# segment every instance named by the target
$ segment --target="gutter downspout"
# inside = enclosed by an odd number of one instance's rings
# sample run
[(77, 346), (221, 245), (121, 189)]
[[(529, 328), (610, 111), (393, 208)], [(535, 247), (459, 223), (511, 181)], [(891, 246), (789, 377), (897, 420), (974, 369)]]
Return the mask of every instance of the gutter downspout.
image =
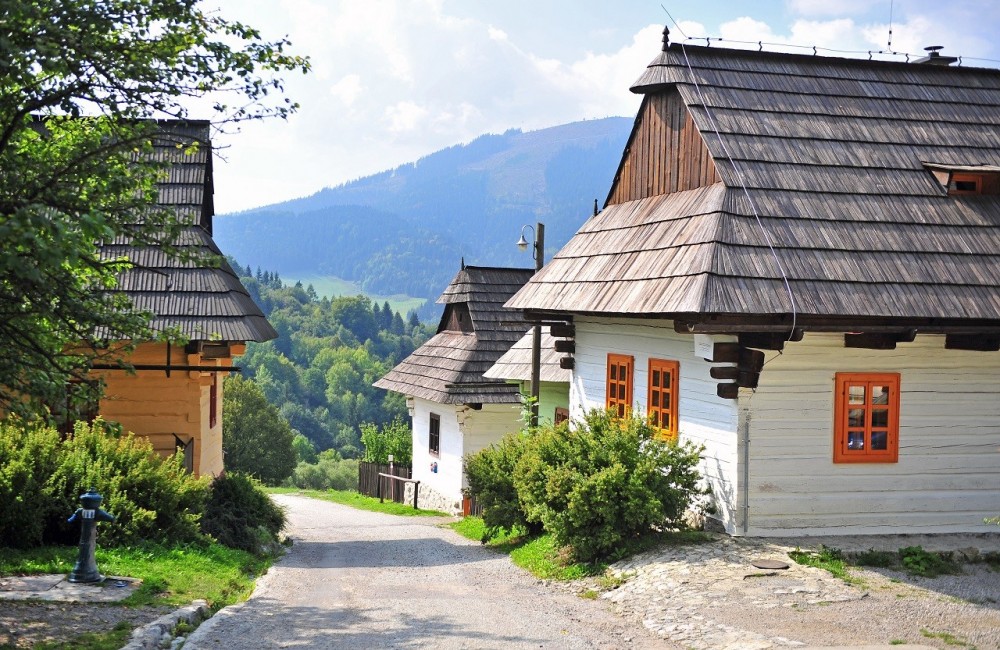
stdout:
[(741, 482), (742, 486), (742, 535), (747, 536), (749, 527), (750, 506), (749, 497), (750, 465), (750, 433), (752, 417), (750, 407), (750, 400), (753, 390), (740, 388), (739, 401), (739, 428), (743, 444), (743, 458)]

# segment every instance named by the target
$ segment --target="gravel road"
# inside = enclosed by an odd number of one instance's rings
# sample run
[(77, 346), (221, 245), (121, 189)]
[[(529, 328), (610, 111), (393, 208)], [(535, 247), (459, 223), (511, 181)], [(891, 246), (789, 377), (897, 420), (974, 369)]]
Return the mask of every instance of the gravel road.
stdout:
[(253, 596), (244, 604), (223, 610), (192, 634), (184, 646), (186, 650), (232, 648), (415, 648), (675, 648), (667, 642), (653, 637), (642, 626), (613, 615), (605, 602), (586, 600), (548, 587), (511, 563), (509, 559), (441, 527), (439, 519), (393, 516), (367, 512), (313, 499), (282, 495), (274, 498), (287, 508), (293, 545), (289, 553), (260, 580)]

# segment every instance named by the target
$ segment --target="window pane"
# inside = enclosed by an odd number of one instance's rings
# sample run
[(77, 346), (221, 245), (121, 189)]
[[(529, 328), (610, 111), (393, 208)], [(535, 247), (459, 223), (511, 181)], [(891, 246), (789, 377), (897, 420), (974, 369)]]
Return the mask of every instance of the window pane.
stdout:
[(872, 431), (871, 438), (871, 448), (874, 450), (887, 450), (887, 431), (881, 430), (883, 431)]
[(659, 407), (660, 405), (659, 398), (661, 394), (657, 391), (653, 391), (651, 394), (651, 407)]
[(667, 372), (663, 372), (663, 387), (669, 389), (671, 386), (671, 373)]
[(849, 386), (849, 404), (865, 404), (865, 386)]
[(855, 449), (857, 450), (864, 449), (864, 431), (848, 431), (848, 449)]
[(653, 370), (652, 375), (652, 385), (654, 388), (660, 386), (660, 370)]
[(626, 398), (626, 388), (624, 384), (619, 384), (618, 389), (618, 399), (624, 401)]
[(889, 388), (888, 386), (872, 386), (872, 403), (875, 404), (888, 405)]
[(862, 409), (849, 409), (848, 414), (848, 422), (850, 427), (861, 427), (865, 426), (864, 415), (866, 410)]
[(620, 417), (624, 417), (625, 413), (625, 409), (624, 404), (619, 404), (618, 407), (618, 416)]
[(889, 413), (888, 409), (873, 409), (871, 417), (871, 426), (874, 428), (887, 428), (889, 420)]

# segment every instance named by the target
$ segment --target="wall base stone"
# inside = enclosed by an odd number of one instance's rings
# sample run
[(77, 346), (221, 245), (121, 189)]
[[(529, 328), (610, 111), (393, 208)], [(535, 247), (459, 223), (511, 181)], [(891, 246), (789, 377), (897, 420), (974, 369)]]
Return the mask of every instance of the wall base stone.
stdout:
[[(421, 485), (419, 489), (418, 500), (419, 509), (424, 510), (436, 510), (448, 513), (454, 515), (460, 515), (462, 512), (462, 502), (452, 497), (446, 496), (426, 485)], [(407, 483), (405, 488), (404, 497), (404, 503), (411, 505), (413, 504), (414, 489), (414, 483)]]

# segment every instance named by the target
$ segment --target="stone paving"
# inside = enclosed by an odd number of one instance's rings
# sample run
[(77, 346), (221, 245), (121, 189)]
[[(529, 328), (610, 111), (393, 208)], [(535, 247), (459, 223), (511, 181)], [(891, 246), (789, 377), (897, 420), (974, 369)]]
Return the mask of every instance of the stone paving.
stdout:
[(120, 601), (134, 593), (142, 583), (139, 579), (110, 577), (100, 583), (90, 583), (86, 584), (69, 582), (66, 574), (44, 574), (46, 575), (0, 577), (0, 600), (30, 600), (72, 602), (97, 602), (108, 603)]
[[(803, 643), (780, 637), (770, 637), (713, 621), (709, 614), (713, 606), (752, 607), (762, 610), (784, 607), (816, 605), (861, 599), (864, 595), (822, 570), (796, 564), (787, 555), (789, 548), (754, 540), (720, 537), (716, 542), (675, 547), (639, 555), (611, 566), (612, 575), (628, 579), (624, 585), (603, 595), (625, 614), (642, 620), (646, 627), (667, 639), (689, 648), (754, 650), (779, 647), (803, 647)], [(750, 561), (773, 560), (788, 564), (788, 569), (762, 569), (754, 567)]]

